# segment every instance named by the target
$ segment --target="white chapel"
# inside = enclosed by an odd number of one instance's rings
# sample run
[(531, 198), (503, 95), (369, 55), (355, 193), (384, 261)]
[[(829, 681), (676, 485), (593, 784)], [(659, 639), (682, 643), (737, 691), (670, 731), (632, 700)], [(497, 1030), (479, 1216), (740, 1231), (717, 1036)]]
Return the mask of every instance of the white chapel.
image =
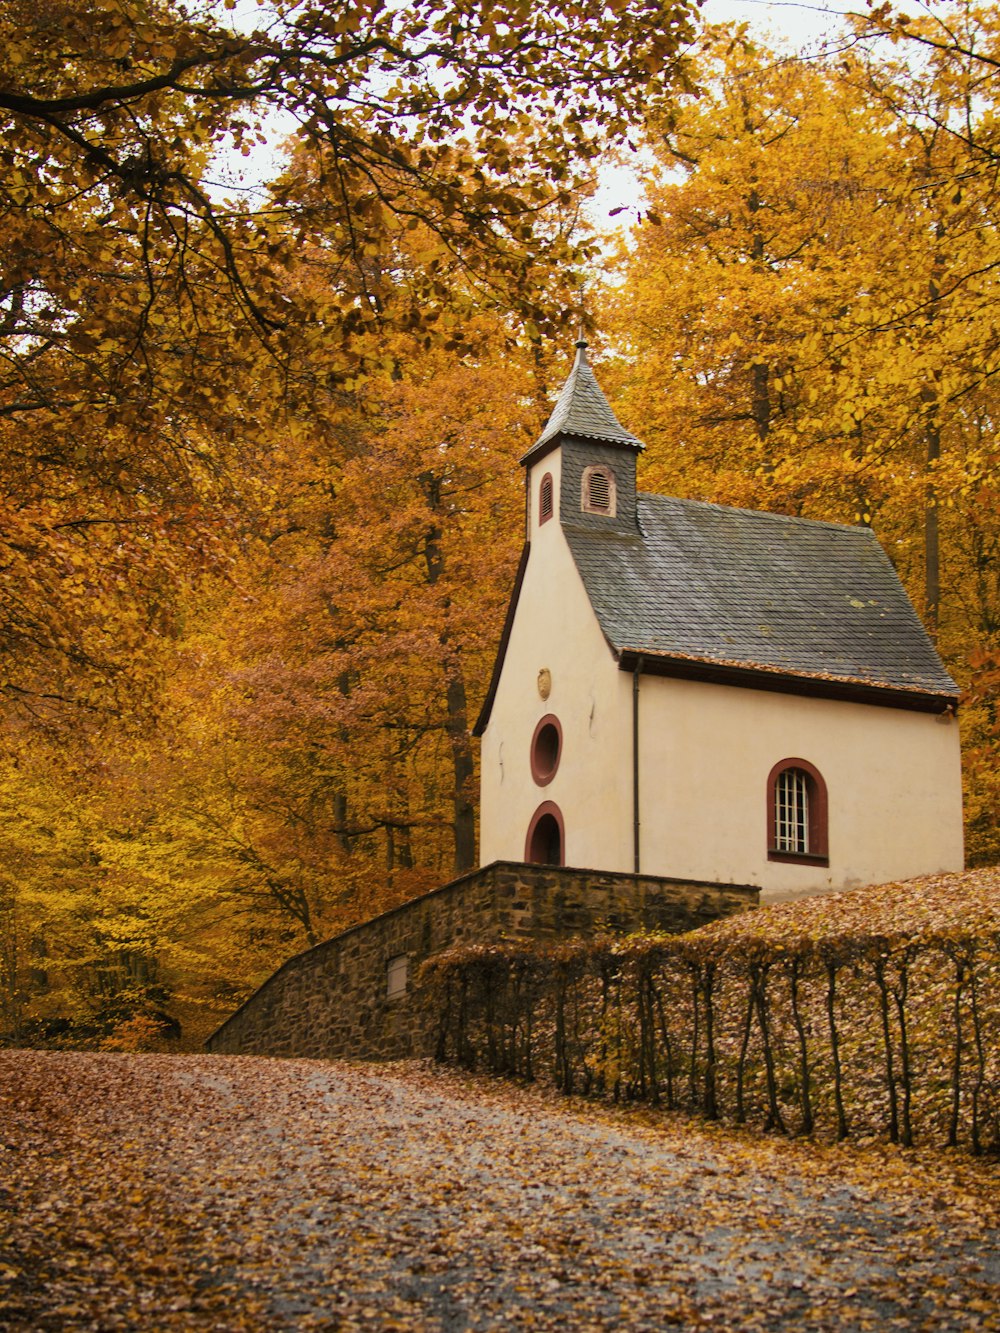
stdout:
[(636, 461), (643, 444), (620, 424), (597, 383), (581, 341), (571, 373), (542, 436), (525, 457), (528, 531), (496, 666), (476, 730), (482, 742), (480, 863), (509, 860), (759, 887), (764, 901), (963, 868), (958, 694), (883, 550), (870, 530), (636, 492)]

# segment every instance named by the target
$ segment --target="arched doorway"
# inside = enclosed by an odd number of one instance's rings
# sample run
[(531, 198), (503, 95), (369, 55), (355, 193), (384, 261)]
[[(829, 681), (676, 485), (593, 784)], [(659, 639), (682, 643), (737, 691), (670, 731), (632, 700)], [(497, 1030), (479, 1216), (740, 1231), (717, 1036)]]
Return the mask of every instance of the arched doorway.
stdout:
[(530, 864), (557, 866), (564, 866), (565, 852), (564, 826), (561, 811), (553, 802), (544, 802), (536, 811), (530, 823), (526, 840), (525, 861)]

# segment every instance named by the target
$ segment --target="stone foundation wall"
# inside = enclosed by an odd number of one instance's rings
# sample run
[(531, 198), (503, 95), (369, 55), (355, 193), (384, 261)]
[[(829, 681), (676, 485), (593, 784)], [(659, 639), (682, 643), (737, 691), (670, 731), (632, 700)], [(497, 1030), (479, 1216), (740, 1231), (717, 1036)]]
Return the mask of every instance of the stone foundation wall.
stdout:
[(341, 934), (289, 960), (205, 1042), (209, 1051), (303, 1057), (393, 1059), (433, 1053), (435, 1028), (416, 974), (426, 959), (450, 946), (508, 938), (545, 942), (608, 930), (624, 933), (644, 928), (680, 932), (757, 906), (758, 891), (755, 887), (693, 883), (661, 878), (496, 862)]

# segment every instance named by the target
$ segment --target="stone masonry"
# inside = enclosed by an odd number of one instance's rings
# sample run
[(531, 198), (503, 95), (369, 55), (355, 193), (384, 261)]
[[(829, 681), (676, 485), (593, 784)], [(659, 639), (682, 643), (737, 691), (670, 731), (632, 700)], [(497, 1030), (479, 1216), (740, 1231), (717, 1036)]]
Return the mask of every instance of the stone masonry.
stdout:
[(646, 876), (495, 862), (339, 935), (286, 961), (205, 1043), (211, 1052), (322, 1058), (394, 1059), (433, 1054), (435, 1026), (417, 976), (422, 962), (450, 946), (510, 939), (544, 942), (590, 935), (602, 930), (626, 933), (644, 928), (680, 932), (757, 906), (759, 891), (756, 887), (689, 882)]

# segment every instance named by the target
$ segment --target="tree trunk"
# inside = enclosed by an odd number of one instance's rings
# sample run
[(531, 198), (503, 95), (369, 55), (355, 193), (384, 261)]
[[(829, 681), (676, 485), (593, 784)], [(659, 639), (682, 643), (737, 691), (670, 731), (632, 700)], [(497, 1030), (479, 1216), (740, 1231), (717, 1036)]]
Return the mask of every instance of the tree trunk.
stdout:
[(455, 874), (461, 874), (475, 866), (475, 813), (471, 797), (472, 781), (474, 774), (474, 760), (467, 718), (467, 699), (464, 679), (457, 656), (450, 662), (446, 693), (447, 718), (446, 725), (452, 755), (453, 773), (453, 799), (455, 848), (454, 863)]
[(941, 434), (936, 418), (937, 393), (927, 385), (921, 392), (921, 396), (928, 408), (928, 419), (924, 433), (926, 452), (926, 461), (928, 466), (924, 516), (925, 586), (924, 618), (926, 627), (933, 636), (939, 627), (941, 598), (939, 512), (936, 486), (934, 480), (934, 466), (941, 455)]
[[(454, 872), (459, 875), (475, 866), (475, 818), (471, 795), (474, 761), (468, 724), (466, 688), (458, 654), (453, 648), (446, 623), (439, 638), (444, 654), (446, 718), (445, 726), (452, 754), (453, 790)], [(437, 586), (444, 569), (444, 555), (441, 544), (443, 535), (441, 527), (435, 521), (425, 535), (424, 554), (428, 586)], [(430, 509), (436, 515), (441, 513), (441, 482), (433, 473), (425, 473), (419, 478)], [(450, 602), (446, 599), (441, 610), (447, 619)]]
[[(771, 461), (768, 443), (773, 411), (771, 396), (770, 367), (765, 361), (754, 360), (750, 367), (751, 389), (751, 414), (762, 451), (765, 470), (771, 471)], [(762, 232), (756, 232), (753, 237), (751, 254), (755, 271), (763, 271), (765, 264), (765, 239)], [(747, 198), (748, 211), (754, 216), (763, 204), (755, 187)], [(762, 341), (766, 332), (763, 320), (758, 315), (753, 322)]]
[[(940, 458), (942, 445), (940, 415), (941, 404), (938, 383), (939, 371), (934, 371), (933, 381), (927, 380), (921, 385), (920, 398), (923, 410), (923, 427), (927, 483), (924, 514), (925, 580), (925, 624), (931, 635), (935, 634), (939, 625), (941, 596), (939, 514), (937, 489), (935, 480), (936, 464)], [(944, 270), (944, 254), (939, 250), (934, 257), (927, 292), (927, 337), (931, 339), (938, 314)], [(939, 220), (936, 229), (936, 240), (944, 240), (945, 224)]]

